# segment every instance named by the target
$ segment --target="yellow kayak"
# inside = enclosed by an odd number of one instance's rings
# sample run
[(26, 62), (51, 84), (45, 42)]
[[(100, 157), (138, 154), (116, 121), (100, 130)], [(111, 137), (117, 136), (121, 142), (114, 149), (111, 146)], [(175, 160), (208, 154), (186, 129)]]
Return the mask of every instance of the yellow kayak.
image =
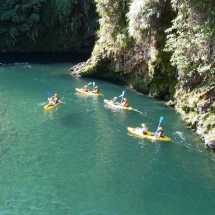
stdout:
[(120, 105), (113, 104), (112, 101), (105, 99), (104, 100), (105, 105), (107, 105), (113, 108), (118, 109), (128, 110), (132, 110), (133, 108), (129, 106), (130, 107), (123, 107), (119, 104)]
[(147, 134), (143, 134), (140, 130), (140, 129), (137, 128), (127, 127), (128, 131), (132, 134), (141, 138), (145, 138), (153, 140), (164, 141), (171, 141), (171, 139), (167, 136), (160, 137), (154, 136), (154, 133), (153, 132), (149, 132), (148, 130)]
[(84, 95), (98, 96), (103, 96), (103, 94), (101, 93), (94, 93), (90, 91), (86, 92), (79, 88), (76, 88), (76, 91), (79, 93), (86, 94)]
[(48, 104), (44, 106), (45, 111), (46, 110), (50, 110), (57, 106), (61, 104), (61, 101), (59, 99), (58, 103), (57, 103), (54, 105), (50, 105)]

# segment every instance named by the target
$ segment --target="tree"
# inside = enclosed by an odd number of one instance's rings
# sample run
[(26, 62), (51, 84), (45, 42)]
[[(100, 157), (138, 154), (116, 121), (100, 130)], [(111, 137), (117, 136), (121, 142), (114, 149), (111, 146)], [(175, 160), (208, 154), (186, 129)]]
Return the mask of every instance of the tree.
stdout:
[(165, 50), (172, 53), (171, 60), (172, 65), (178, 69), (180, 79), (184, 82), (184, 81), (195, 76), (203, 76), (214, 78), (215, 68), (215, 26), (215, 2), (212, 0), (207, 0), (203, 2), (200, 2), (196, 0), (192, 0), (178, 1), (172, 0), (171, 2), (174, 10), (177, 12), (177, 17), (173, 20), (173, 24), (170, 28), (166, 30), (168, 40), (166, 46)]

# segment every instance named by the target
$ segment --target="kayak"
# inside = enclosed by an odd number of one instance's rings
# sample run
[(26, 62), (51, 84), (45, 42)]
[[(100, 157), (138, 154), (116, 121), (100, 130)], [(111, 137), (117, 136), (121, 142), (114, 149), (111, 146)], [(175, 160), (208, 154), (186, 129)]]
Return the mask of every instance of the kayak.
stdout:
[(50, 105), (48, 104), (44, 106), (45, 111), (46, 110), (50, 110), (61, 104), (61, 101), (59, 99), (58, 103), (57, 103), (54, 105)]
[(132, 110), (133, 108), (129, 106), (130, 107), (123, 107), (119, 104), (120, 105), (114, 104), (113, 105), (112, 101), (105, 99), (104, 100), (105, 105), (107, 105), (113, 108), (118, 109), (128, 110)]
[(84, 95), (98, 96), (103, 96), (103, 94), (101, 93), (94, 93), (90, 91), (86, 92), (79, 88), (76, 88), (76, 91), (79, 93), (86, 94)]
[(141, 138), (145, 138), (153, 140), (164, 141), (171, 141), (171, 139), (167, 136), (160, 137), (156, 136), (155, 136), (153, 132), (148, 131), (147, 134), (143, 134), (140, 129), (137, 128), (127, 127), (128, 131), (132, 134), (137, 136)]

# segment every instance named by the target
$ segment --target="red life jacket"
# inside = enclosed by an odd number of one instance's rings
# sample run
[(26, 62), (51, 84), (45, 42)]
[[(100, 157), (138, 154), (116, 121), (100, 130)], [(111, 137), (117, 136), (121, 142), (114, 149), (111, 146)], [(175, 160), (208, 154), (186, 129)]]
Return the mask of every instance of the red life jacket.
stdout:
[(128, 100), (126, 100), (125, 102), (124, 100), (124, 105), (122, 106), (127, 107), (128, 107)]

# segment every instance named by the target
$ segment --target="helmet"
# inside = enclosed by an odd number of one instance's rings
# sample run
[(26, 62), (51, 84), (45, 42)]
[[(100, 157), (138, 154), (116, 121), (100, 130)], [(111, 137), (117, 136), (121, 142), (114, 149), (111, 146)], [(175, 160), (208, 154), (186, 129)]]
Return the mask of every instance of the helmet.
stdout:
[(85, 85), (85, 88), (89, 86)]
[(56, 92), (55, 95), (56, 96), (57, 96)]
[(141, 123), (142, 127), (145, 127), (147, 125), (143, 123), (142, 125)]
[(160, 130), (163, 128), (161, 127), (157, 128)]
[(117, 99), (117, 97), (114, 97), (114, 99)]
[(124, 98), (123, 101), (124, 99), (124, 101), (128, 99)]
[(98, 86), (95, 86), (95, 88), (98, 88)]

